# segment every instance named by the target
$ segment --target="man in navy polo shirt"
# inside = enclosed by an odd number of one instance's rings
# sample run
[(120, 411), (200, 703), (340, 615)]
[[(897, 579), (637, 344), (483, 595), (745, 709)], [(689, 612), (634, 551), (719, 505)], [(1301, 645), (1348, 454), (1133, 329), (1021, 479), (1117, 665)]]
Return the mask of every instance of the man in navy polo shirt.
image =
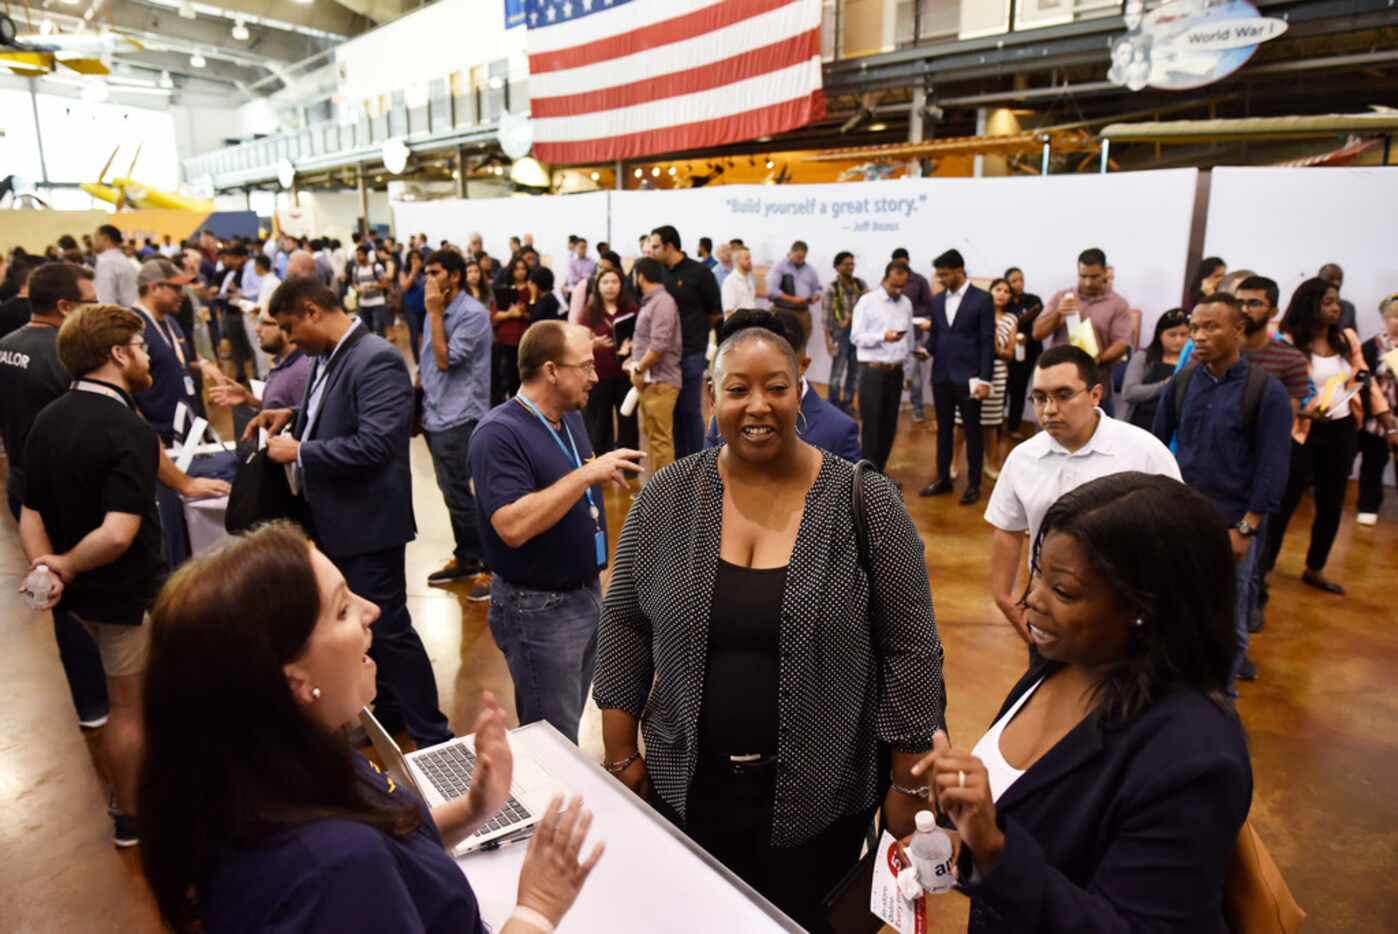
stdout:
[(170, 260), (158, 256), (143, 263), (138, 275), (139, 301), (135, 309), (145, 323), (144, 339), (148, 348), (152, 381), (149, 388), (134, 395), (137, 406), (167, 446), (177, 440), (174, 420), (178, 404), (184, 402), (191, 416), (203, 414), (202, 404), (195, 390), (191, 367), (196, 358), (188, 339), (174, 316), (182, 302), (183, 288), (193, 277), (182, 273)]
[(606, 521), (601, 484), (609, 480), (621, 483), (640, 470), (641, 451), (621, 448), (594, 459), (581, 411), (597, 378), (589, 329), (556, 321), (540, 321), (525, 331), (519, 346), (520, 388), (516, 396), (484, 415), (471, 438), (469, 456), (486, 562), (493, 573), (488, 621), (494, 639), (505, 656), (515, 685), (517, 713), (522, 724), (545, 719), (574, 742), (593, 672), (601, 601), (598, 573), (607, 563)]

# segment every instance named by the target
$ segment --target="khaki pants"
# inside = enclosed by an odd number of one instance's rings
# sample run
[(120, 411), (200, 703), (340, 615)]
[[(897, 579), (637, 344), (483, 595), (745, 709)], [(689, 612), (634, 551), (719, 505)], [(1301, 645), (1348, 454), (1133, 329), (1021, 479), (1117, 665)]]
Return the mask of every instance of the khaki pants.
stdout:
[(145, 670), (148, 651), (150, 628), (150, 618), (147, 614), (141, 625), (134, 626), (91, 622), (72, 614), (89, 633), (96, 643), (105, 675), (109, 678), (141, 674)]
[(639, 403), (642, 425), (647, 441), (647, 466), (652, 477), (675, 460), (675, 451), (673, 430), (675, 405), (679, 394), (679, 388), (665, 383), (653, 383), (646, 386), (641, 395)]

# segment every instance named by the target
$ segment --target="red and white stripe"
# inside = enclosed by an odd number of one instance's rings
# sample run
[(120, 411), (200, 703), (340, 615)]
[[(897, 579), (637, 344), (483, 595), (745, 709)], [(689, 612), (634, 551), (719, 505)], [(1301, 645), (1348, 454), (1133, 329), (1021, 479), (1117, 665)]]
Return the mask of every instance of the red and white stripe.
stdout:
[(528, 30), (530, 90), (536, 157), (545, 163), (564, 164), (611, 161), (714, 146), (783, 132), (822, 116), (820, 41), (821, 0), (691, 0), (680, 5), (672, 0), (633, 0), (628, 4), (555, 25)]

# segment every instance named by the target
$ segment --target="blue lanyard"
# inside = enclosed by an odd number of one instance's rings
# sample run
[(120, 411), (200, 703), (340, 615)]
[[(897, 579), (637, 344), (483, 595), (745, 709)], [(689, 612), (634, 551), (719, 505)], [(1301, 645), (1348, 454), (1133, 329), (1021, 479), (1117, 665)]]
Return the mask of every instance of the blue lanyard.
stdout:
[[(564, 446), (563, 442), (559, 435), (548, 422), (536, 405), (520, 394), (516, 394), (514, 398), (523, 405), (539, 419), (566, 458), (570, 457), (569, 448)], [(571, 463), (576, 468), (581, 468), (582, 462), (573, 437), (565, 419), (561, 419), (564, 431), (567, 435), (571, 451)], [(591, 517), (598, 528), (599, 511), (594, 503), (592, 491), (590, 485), (585, 491)]]

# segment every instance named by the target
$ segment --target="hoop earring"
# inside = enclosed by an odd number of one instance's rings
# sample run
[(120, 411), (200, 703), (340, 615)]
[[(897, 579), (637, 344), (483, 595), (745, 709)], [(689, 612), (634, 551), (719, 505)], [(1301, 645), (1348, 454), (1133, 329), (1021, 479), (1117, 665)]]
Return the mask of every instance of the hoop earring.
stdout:
[[(806, 422), (804, 413), (798, 410), (797, 427), (798, 435), (804, 435), (808, 429), (808, 423)], [(805, 423), (805, 427), (803, 427), (803, 423)]]

